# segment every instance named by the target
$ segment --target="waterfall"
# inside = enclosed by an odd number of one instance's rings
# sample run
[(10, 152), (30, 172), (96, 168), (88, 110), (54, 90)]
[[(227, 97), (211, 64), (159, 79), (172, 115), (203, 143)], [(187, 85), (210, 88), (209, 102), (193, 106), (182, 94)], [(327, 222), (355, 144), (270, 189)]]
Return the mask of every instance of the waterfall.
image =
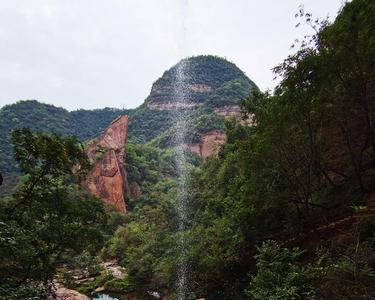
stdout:
[(186, 141), (187, 125), (187, 109), (183, 108), (185, 103), (189, 98), (188, 77), (188, 61), (185, 59), (176, 65), (176, 73), (174, 85), (174, 98), (173, 100), (176, 105), (176, 111), (174, 117), (174, 123), (176, 127), (173, 138), (175, 146), (175, 157), (176, 169), (178, 176), (178, 184), (176, 202), (177, 219), (179, 239), (178, 242), (178, 260), (176, 284), (177, 300), (184, 300), (188, 299), (189, 291), (189, 266), (187, 260), (188, 243), (185, 236), (185, 232), (187, 228), (188, 212), (187, 196), (188, 194), (187, 161), (185, 153), (184, 145)]
[[(189, 75), (189, 61), (183, 58), (176, 66), (173, 87), (173, 99), (176, 109), (174, 116), (174, 122), (176, 130), (174, 130), (173, 141), (175, 146), (175, 157), (176, 169), (178, 177), (178, 183), (177, 194), (175, 203), (177, 215), (178, 241), (177, 242), (178, 258), (177, 265), (176, 290), (177, 300), (187, 300), (190, 294), (189, 281), (190, 270), (187, 258), (188, 248), (188, 242), (185, 233), (187, 228), (188, 214), (189, 209), (187, 201), (188, 189), (187, 166), (187, 159), (185, 155), (185, 150), (184, 145), (186, 142), (188, 114), (188, 109), (183, 106), (189, 98), (188, 73)], [(181, 23), (179, 38), (177, 41), (178, 51), (181, 56), (185, 54), (186, 48), (187, 27), (186, 24), (188, 8), (188, 0), (183, 0), (179, 2), (180, 10), (179, 14)]]

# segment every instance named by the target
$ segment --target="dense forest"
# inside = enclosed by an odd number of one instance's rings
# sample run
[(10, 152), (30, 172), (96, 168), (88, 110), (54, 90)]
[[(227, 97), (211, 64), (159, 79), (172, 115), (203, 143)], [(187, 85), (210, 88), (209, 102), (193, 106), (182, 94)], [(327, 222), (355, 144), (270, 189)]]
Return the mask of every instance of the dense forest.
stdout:
[[(14, 158), (22, 175), (15, 189), (0, 200), (0, 299), (45, 299), (50, 292), (54, 278), (67, 287), (88, 295), (99, 287), (122, 294), (123, 299), (155, 299), (154, 290), (161, 299), (176, 299), (176, 280), (181, 256), (178, 240), (185, 240), (184, 263), (189, 266), (187, 299), (272, 299), (276, 300), (315, 299), (375, 299), (375, 217), (375, 2), (370, 0), (354, 0), (344, 6), (333, 23), (316, 19), (301, 9), (296, 16), (316, 32), (296, 45), (297, 51), (273, 69), (280, 82), (273, 92), (263, 92), (253, 88), (245, 96), (239, 91), (243, 119), (255, 114), (256, 125), (248, 126), (235, 119), (225, 120), (212, 114), (203, 106), (191, 111), (189, 138), (194, 140), (197, 133), (219, 127), (225, 129), (227, 138), (218, 155), (204, 161), (187, 151), (188, 191), (189, 214), (186, 228), (182, 231), (178, 228), (175, 203), (178, 184), (175, 150), (169, 138), (174, 129), (170, 111), (149, 110), (145, 105), (130, 113), (129, 135), (138, 130), (126, 143), (125, 167), (130, 182), (137, 182), (141, 191), (139, 197), (125, 199), (130, 212), (122, 214), (104, 206), (98, 199), (88, 194), (80, 184), (90, 166), (80, 140), (69, 136), (77, 134), (70, 124), (89, 128), (79, 138), (86, 139), (97, 131), (85, 111), (70, 112), (50, 110), (45, 118), (46, 128), (16, 129), (11, 134)], [(101, 262), (114, 259), (125, 271), (125, 276), (118, 278), (103, 270)], [(233, 68), (233, 75), (225, 84), (215, 77), (218, 91), (226, 95), (226, 87), (242, 86), (231, 80), (244, 80)], [(72, 275), (77, 268), (95, 278), (91, 281), (78, 282)], [(100, 127), (106, 125), (117, 111), (107, 110)], [(201, 81), (211, 75), (211, 69), (203, 69)], [(53, 124), (56, 113), (66, 116)], [(173, 68), (163, 76), (167, 80), (174, 73)], [(207, 103), (215, 103), (219, 99), (210, 96)], [(73, 114), (77, 115), (77, 121), (69, 124)], [(9, 122), (18, 116), (8, 114)], [(213, 62), (210, 68), (219, 72)]]

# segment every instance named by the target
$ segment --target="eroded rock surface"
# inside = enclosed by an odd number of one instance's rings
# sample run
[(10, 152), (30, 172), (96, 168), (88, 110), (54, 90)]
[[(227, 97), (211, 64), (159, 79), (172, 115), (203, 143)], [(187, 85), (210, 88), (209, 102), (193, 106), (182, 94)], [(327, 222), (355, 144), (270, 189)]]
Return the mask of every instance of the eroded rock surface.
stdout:
[(205, 84), (192, 84), (188, 85), (189, 89), (194, 92), (204, 93), (211, 92), (213, 89), (213, 87), (209, 85)]
[(218, 115), (222, 116), (226, 118), (234, 117), (238, 118), (241, 117), (241, 109), (239, 105), (227, 105), (225, 106), (214, 108), (214, 112)]
[(224, 105), (226, 106), (218, 107), (213, 109), (214, 113), (223, 117), (226, 119), (234, 118), (238, 120), (241, 124), (251, 126), (255, 125), (255, 116), (252, 114), (248, 115), (246, 119), (242, 119), (241, 109), (239, 105)]
[(90, 298), (74, 290), (72, 290), (65, 288), (58, 288), (55, 294), (56, 296), (55, 300), (90, 300)]
[(104, 269), (109, 271), (112, 275), (115, 278), (119, 279), (123, 279), (125, 276), (125, 269), (119, 266), (117, 261), (115, 260), (111, 260), (113, 261), (108, 261), (103, 263), (102, 265)]
[(90, 192), (103, 200), (107, 204), (114, 207), (117, 210), (121, 212), (126, 212), (126, 205), (124, 201), (125, 193), (127, 189), (127, 175), (124, 168), (124, 160), (125, 152), (124, 148), (127, 136), (128, 122), (128, 116), (120, 116), (109, 125), (100, 136), (89, 142), (87, 146), (87, 154), (89, 159), (93, 166), (87, 177), (86, 184)]
[(212, 155), (217, 155), (219, 151), (221, 146), (226, 142), (226, 137), (227, 139), (225, 132), (222, 130), (212, 130), (202, 135), (201, 139), (199, 143), (190, 144), (184, 145), (188, 148), (194, 153), (199, 155), (200, 157), (205, 158), (206, 158)]
[(147, 107), (152, 110), (172, 110), (184, 108), (192, 108), (198, 106), (199, 104), (188, 100), (184, 102), (167, 102), (163, 103), (155, 102), (151, 102), (147, 103)]

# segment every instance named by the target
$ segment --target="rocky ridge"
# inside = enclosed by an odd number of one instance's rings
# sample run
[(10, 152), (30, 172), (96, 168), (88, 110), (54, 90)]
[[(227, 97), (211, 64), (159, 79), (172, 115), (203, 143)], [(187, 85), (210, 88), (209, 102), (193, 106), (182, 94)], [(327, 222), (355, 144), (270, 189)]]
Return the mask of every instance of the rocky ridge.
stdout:
[(100, 136), (90, 141), (87, 146), (87, 154), (89, 159), (93, 166), (88, 175), (86, 181), (86, 185), (92, 194), (102, 199), (107, 204), (114, 207), (118, 211), (123, 212), (127, 211), (124, 200), (127, 189), (127, 176), (124, 167), (124, 160), (125, 152), (124, 148), (127, 135), (128, 121), (128, 116), (123, 115), (117, 118), (110, 124)]

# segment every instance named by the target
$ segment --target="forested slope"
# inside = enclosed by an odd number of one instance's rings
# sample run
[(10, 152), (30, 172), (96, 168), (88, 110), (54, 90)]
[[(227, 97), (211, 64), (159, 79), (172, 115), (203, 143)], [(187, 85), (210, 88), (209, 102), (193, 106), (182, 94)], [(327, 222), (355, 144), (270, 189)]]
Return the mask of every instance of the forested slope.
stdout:
[[(147, 298), (154, 290), (162, 299), (175, 299), (181, 265), (186, 269), (186, 299), (284, 299), (316, 299), (345, 300), (374, 298), (375, 232), (374, 210), (375, 188), (375, 17), (375, 2), (370, 0), (353, 0), (345, 5), (334, 22), (314, 20), (310, 14), (300, 11), (298, 15), (302, 22), (313, 27), (317, 33), (303, 41), (297, 50), (273, 70), (281, 80), (273, 93), (254, 90), (241, 102), (242, 114), (255, 116), (255, 126), (247, 126), (235, 119), (225, 121), (227, 141), (218, 154), (204, 161), (187, 153), (186, 169), (189, 175), (185, 195), (188, 209), (184, 228), (179, 227), (176, 216), (179, 208), (176, 202), (178, 187), (175, 154), (166, 132), (175, 130), (167, 117), (172, 111), (145, 107), (154, 101), (164, 104), (169, 100), (163, 96), (151, 98), (133, 114), (152, 118), (152, 129), (139, 120), (133, 130), (138, 132), (127, 145), (125, 165), (129, 180), (141, 187), (136, 196), (126, 200), (129, 205), (129, 213), (121, 214), (103, 208), (99, 201), (88, 196), (78, 184), (84, 169), (77, 173), (71, 171), (77, 163), (87, 167), (81, 146), (74, 139), (33, 133), (28, 130), (16, 131), (13, 136), (17, 157), (26, 176), (14, 194), (0, 201), (0, 233), (1, 251), (0, 275), (11, 275), (0, 283), (1, 289), (16, 295), (45, 288), (55, 275), (66, 285), (89, 295), (98, 287), (120, 292), (127, 297)], [(206, 107), (196, 97), (192, 120), (202, 118), (199, 128), (188, 132), (192, 136), (213, 122), (212, 107)], [(100, 269), (98, 261), (115, 260), (124, 268), (124, 277), (117, 278)], [(79, 268), (94, 276), (92, 280), (77, 282), (71, 275)], [(56, 269), (55, 258), (61, 258), (65, 268)], [(210, 90), (205, 86), (193, 86), (199, 93)], [(218, 90), (221, 82), (214, 80)], [(63, 122), (58, 129), (66, 130)], [(31, 141), (35, 148), (24, 141)]]
[[(122, 224), (111, 240), (110, 253), (116, 256), (140, 289), (155, 289), (167, 294), (174, 289), (179, 256), (175, 246), (183, 233), (186, 240), (190, 288), (195, 298), (226, 299), (370, 299), (375, 296), (373, 283), (374, 269), (374, 247), (375, 149), (374, 145), (375, 97), (374, 87), (375, 71), (373, 58), (375, 53), (375, 5), (373, 1), (358, 0), (347, 3), (333, 24), (313, 20), (310, 14), (300, 13), (301, 20), (316, 27), (317, 33), (274, 70), (281, 80), (274, 93), (255, 93), (242, 102), (242, 112), (256, 115), (256, 126), (248, 127), (233, 121), (226, 124), (228, 140), (217, 157), (212, 157), (200, 168), (191, 168), (189, 199), (189, 228), (181, 234), (171, 220), (167, 196), (163, 201), (151, 203), (131, 213), (132, 225)], [(142, 228), (146, 227), (162, 239), (142, 239)]]
[[(173, 132), (176, 121), (174, 116), (178, 112), (174, 110), (155, 110), (148, 107), (150, 101), (163, 103), (165, 99), (172, 101), (174, 96), (173, 83), (176, 79), (176, 65), (167, 71), (155, 82), (150, 94), (142, 105), (132, 110), (109, 108), (89, 110), (80, 109), (70, 112), (62, 108), (32, 100), (21, 101), (0, 108), (0, 170), (5, 178), (5, 186), (2, 190), (6, 190), (8, 186), (13, 186), (16, 180), (17, 167), (13, 159), (10, 138), (10, 134), (13, 129), (27, 127), (33, 130), (59, 134), (76, 136), (80, 141), (84, 142), (96, 136), (113, 120), (121, 114), (129, 114), (129, 125), (128, 140), (133, 143), (145, 143), (157, 138), (156, 144), (163, 147), (170, 146), (170, 137)], [(186, 86), (197, 85), (198, 91), (192, 90), (189, 94), (203, 106), (189, 111), (190, 124), (189, 141), (198, 141), (201, 134), (212, 129), (223, 129), (225, 119), (215, 116), (212, 107), (234, 104), (236, 105), (253, 90), (258, 90), (257, 86), (235, 65), (222, 58), (209, 55), (204, 55), (184, 59), (177, 64), (185, 63), (189, 65), (188, 75)], [(198, 88), (205, 85), (210, 87), (209, 92), (203, 92)]]
[(65, 136), (75, 136), (82, 141), (86, 141), (96, 136), (114, 119), (119, 115), (129, 113), (129, 110), (124, 110), (107, 108), (94, 110), (79, 110), (70, 112), (62, 108), (42, 103), (35, 100), (22, 101), (0, 108), (0, 173), (5, 177), (3, 190), (10, 186), (14, 185), (17, 178), (17, 165), (13, 159), (12, 144), (10, 140), (11, 131), (18, 128), (27, 127), (35, 131), (59, 134)]

